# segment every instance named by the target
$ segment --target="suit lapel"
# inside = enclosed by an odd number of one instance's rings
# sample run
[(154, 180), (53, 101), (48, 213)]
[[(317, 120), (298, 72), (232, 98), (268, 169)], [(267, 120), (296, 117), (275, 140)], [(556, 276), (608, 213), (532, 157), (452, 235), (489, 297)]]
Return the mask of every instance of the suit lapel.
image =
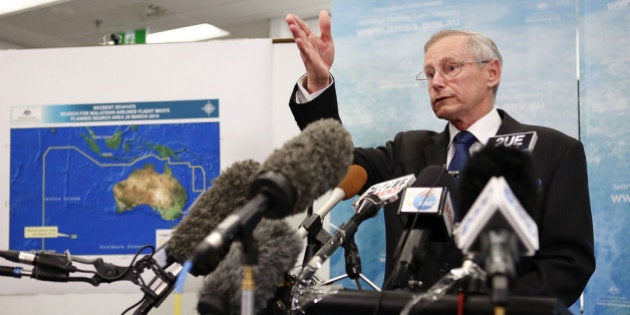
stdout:
[(425, 167), (428, 165), (444, 165), (446, 162), (446, 149), (448, 145), (449, 141), (448, 127), (442, 132), (434, 135), (432, 138), (433, 143), (425, 147), (424, 152), (424, 156), (426, 163)]
[(499, 114), (501, 118), (502, 122), (496, 135), (500, 135), (507, 134), (521, 132), (525, 131), (524, 126), (509, 115), (505, 111), (498, 109)]

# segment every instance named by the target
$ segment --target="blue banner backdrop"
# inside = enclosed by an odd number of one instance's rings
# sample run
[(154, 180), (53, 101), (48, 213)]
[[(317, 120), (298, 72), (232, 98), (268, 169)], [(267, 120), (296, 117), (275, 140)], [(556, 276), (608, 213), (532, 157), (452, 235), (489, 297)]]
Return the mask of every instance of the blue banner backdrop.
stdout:
[(580, 40), (580, 133), (585, 146), (589, 167), (589, 182), (594, 223), (597, 269), (584, 293), (584, 314), (630, 314), (630, 253), (628, 245), (630, 241), (630, 234), (626, 229), (630, 220), (630, 168), (627, 161), (630, 154), (630, 143), (627, 139), (630, 134), (630, 72), (630, 1), (592, 0), (587, 1), (583, 0), (580, 4), (579, 36)]
[[(494, 39), (504, 56), (503, 77), (497, 100), (497, 107), (505, 109), (522, 122), (550, 126), (577, 138), (581, 136), (586, 145), (596, 237), (598, 268), (585, 294), (587, 314), (615, 313), (614, 308), (628, 312), (628, 276), (621, 276), (628, 273), (629, 257), (620, 247), (628, 233), (615, 233), (627, 222), (630, 184), (627, 180), (628, 167), (621, 161), (628, 152), (627, 144), (620, 143), (628, 133), (623, 121), (627, 121), (628, 93), (628, 1), (597, 1), (586, 6), (575, 1), (511, 2), (496, 0), (469, 1), (453, 0), (419, 1), (333, 0), (331, 12), (336, 55), (332, 71), (336, 81), (341, 115), (357, 146), (378, 146), (393, 138), (396, 132), (409, 129), (442, 130), (447, 122), (436, 119), (430, 108), (426, 88), (416, 84), (413, 79), (423, 63), (423, 43), (436, 31), (446, 28), (469, 29), (483, 33)], [(356, 236), (363, 263), (363, 273), (378, 284), (382, 283), (385, 252), (382, 212), (376, 218), (364, 222)], [(339, 206), (332, 213), (333, 225), (345, 222), (353, 212), (349, 201)], [(342, 253), (337, 252), (331, 259), (331, 277), (345, 273), (345, 263)], [(580, 95), (578, 91), (578, 37), (582, 54), (579, 64), (583, 69)], [(614, 211), (614, 220), (607, 214), (604, 227), (603, 211)], [(570, 309), (576, 313), (580, 311), (579, 302)], [(605, 264), (615, 265), (620, 270), (614, 271)], [(356, 287), (350, 282), (343, 282), (348, 288)], [(604, 291), (608, 292), (606, 301), (601, 298)], [(613, 276), (618, 283), (611, 286)], [(603, 182), (604, 178), (617, 180)]]

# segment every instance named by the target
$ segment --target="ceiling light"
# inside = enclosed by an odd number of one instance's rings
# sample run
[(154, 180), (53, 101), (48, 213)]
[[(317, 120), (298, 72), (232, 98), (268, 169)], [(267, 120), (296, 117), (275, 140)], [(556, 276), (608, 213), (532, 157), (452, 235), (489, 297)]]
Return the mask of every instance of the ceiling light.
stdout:
[(61, 2), (68, 1), (66, 0), (2, 0), (0, 3), (0, 16), (12, 13), (16, 13), (30, 9), (32, 9), (43, 6), (50, 5)]
[(156, 43), (179, 42), (190, 42), (206, 40), (226, 36), (230, 33), (207, 23), (205, 24), (201, 24), (175, 29), (159, 32), (147, 34), (146, 43)]

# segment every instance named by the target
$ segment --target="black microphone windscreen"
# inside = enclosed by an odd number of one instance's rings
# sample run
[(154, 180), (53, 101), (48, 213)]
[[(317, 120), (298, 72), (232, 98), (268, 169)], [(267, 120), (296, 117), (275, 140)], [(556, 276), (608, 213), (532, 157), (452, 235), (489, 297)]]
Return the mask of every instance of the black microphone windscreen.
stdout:
[[(295, 264), (302, 249), (302, 242), (295, 231), (284, 220), (262, 219), (253, 232), (253, 238), (258, 242), (258, 263), (254, 268), (255, 290), (255, 310), (262, 310), (268, 307), (268, 303), (274, 296), (279, 288), (285, 281), (285, 276)], [(198, 312), (203, 315), (234, 314), (240, 314), (241, 304), (243, 269), (241, 263), (242, 246), (240, 242), (234, 242), (231, 247), (229, 252), (213, 272), (207, 276), (199, 295)]]
[(293, 209), (274, 209), (275, 213), (265, 215), (268, 217), (280, 218), (304, 211), (310, 203), (330, 189), (334, 187), (343, 179), (353, 159), (353, 146), (350, 134), (339, 122), (333, 119), (322, 119), (309, 124), (300, 134), (284, 144), (282, 148), (275, 150), (262, 165), (260, 174), (271, 172), (283, 174), (290, 182), (296, 194), (296, 199)]
[(453, 204), (457, 209), (459, 198), (458, 190), (456, 188), (456, 182), (454, 178), (447, 171), (444, 166), (438, 165), (429, 165), (422, 170), (418, 175), (415, 182), (411, 187), (446, 187), (450, 193), (450, 197)]
[(201, 241), (211, 232), (235, 209), (247, 203), (247, 190), (260, 168), (260, 164), (253, 160), (245, 160), (233, 164), (222, 172), (218, 177), (214, 179), (210, 188), (199, 196), (190, 208), (188, 213), (175, 228), (169, 241), (166, 250), (169, 259), (173, 259), (181, 264), (192, 254), (195, 247)]
[(469, 210), (491, 177), (503, 176), (516, 197), (526, 211), (534, 218), (534, 210), (538, 207), (540, 200), (539, 188), (537, 183), (538, 178), (534, 169), (533, 162), (529, 153), (516, 149), (504, 147), (485, 147), (472, 155), (464, 168), (456, 185), (459, 193), (459, 204), (458, 209), (465, 212), (461, 214), (463, 215)]
[(418, 175), (412, 187), (446, 187), (450, 189), (454, 188), (455, 183), (453, 177), (449, 175), (443, 166), (437, 165), (429, 165), (422, 170)]

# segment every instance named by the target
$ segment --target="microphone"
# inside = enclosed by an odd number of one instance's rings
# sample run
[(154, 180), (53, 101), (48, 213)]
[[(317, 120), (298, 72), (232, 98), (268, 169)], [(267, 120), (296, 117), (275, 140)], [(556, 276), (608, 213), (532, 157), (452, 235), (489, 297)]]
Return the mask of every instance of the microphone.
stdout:
[(0, 276), (4, 276), (16, 278), (20, 278), (23, 276), (32, 276), (31, 272), (27, 270), (25, 270), (21, 267), (17, 267), (0, 266)]
[(507, 300), (508, 289), (516, 274), (516, 265), (520, 256), (532, 256), (538, 248), (538, 228), (532, 217), (539, 201), (539, 192), (535, 173), (530, 155), (524, 151), (508, 147), (486, 147), (471, 157), (466, 166), (458, 183), (461, 192), (460, 209), (469, 209), (454, 234), (456, 243), (464, 254), (480, 254), (492, 288), (491, 299), (496, 305), (503, 305)]
[(247, 203), (246, 192), (260, 168), (260, 163), (250, 159), (234, 163), (224, 170), (219, 176), (214, 179), (210, 188), (199, 196), (190, 207), (189, 212), (176, 227), (171, 236), (166, 247), (167, 261), (182, 264), (187, 258), (191, 256), (195, 247), (233, 211), (234, 207), (239, 207)]
[(339, 182), (349, 167), (353, 157), (353, 147), (350, 135), (335, 119), (323, 119), (310, 124), (297, 136), (285, 143), (283, 147), (274, 151), (263, 164), (249, 190), (251, 198), (246, 204), (223, 220), (193, 251), (191, 272), (193, 275), (206, 274), (214, 269), (225, 255), (234, 239), (245, 233), (249, 233), (263, 217), (270, 218), (282, 218), (305, 210), (309, 203)]
[(0, 266), (0, 276), (4, 276), (16, 278), (21, 278), (24, 276), (32, 278), (37, 280), (57, 282), (69, 282), (71, 279), (69, 275), (69, 271), (65, 269), (52, 266), (41, 265), (39, 266), (34, 266), (32, 270), (26, 270), (21, 267), (14, 267)]
[(0, 250), (0, 257), (4, 258), (10, 261), (27, 264), (35, 266), (50, 267), (64, 271), (70, 272), (74, 272), (78, 269), (72, 265), (70, 253), (62, 254), (44, 251), (36, 253), (32, 253), (12, 250)]
[[(254, 300), (255, 310), (261, 310), (271, 307), (279, 307), (278, 303), (290, 308), (290, 301), (275, 300), (275, 296), (279, 296), (284, 291), (290, 292), (290, 289), (285, 287), (287, 273), (294, 265), (302, 248), (302, 242), (293, 229), (283, 220), (262, 219), (253, 232), (253, 238), (258, 244), (259, 252), (258, 265), (254, 267), (254, 277), (256, 285)], [(234, 243), (231, 247), (228, 254), (212, 273), (208, 275), (200, 292), (197, 310), (201, 315), (240, 314), (241, 306), (241, 284), (243, 277), (243, 268), (240, 263), (241, 253), (241, 243)]]
[(4, 258), (10, 261), (27, 264), (34, 266), (33, 270), (29, 272), (20, 269), (21, 274), (30, 276), (30, 277), (38, 280), (58, 282), (67, 282), (71, 280), (69, 274), (77, 271), (79, 269), (71, 263), (73, 258), (69, 253), (60, 254), (53, 252), (49, 252), (43, 251), (35, 253), (26, 252), (11, 250), (0, 250), (0, 257)]
[(348, 199), (357, 194), (366, 182), (367, 180), (367, 174), (364, 168), (358, 165), (354, 164), (349, 168), (347, 173), (343, 180), (332, 191), (329, 197), (324, 204), (311, 215), (304, 220), (298, 231), (298, 236), (301, 238), (305, 238), (308, 234), (310, 229), (314, 227), (321, 229), (322, 222), (324, 218), (340, 201)]
[[(33, 270), (29, 272), (17, 267), (13, 276), (19, 278), (25, 275), (38, 280), (58, 282), (67, 282), (71, 279), (69, 274), (78, 270), (71, 262), (71, 257), (69, 253), (62, 254), (44, 251), (36, 253), (32, 253), (12, 250), (0, 250), (0, 257), (4, 258), (10, 261), (27, 264), (34, 266)], [(4, 273), (1, 275), (9, 275)]]
[(527, 131), (529, 132), (513, 133), (511, 134), (497, 135), (489, 138), (487, 144), (486, 142), (486, 147), (500, 147), (511, 148), (528, 152), (532, 152), (535, 146), (537, 139), (537, 135), (536, 131)]
[(416, 177), (413, 173), (408, 175), (399, 177), (394, 179), (379, 183), (373, 185), (364, 192), (353, 204), (356, 210), (357, 204), (367, 197), (371, 195), (378, 197), (382, 202), (386, 202), (388, 204), (397, 201), (399, 197), (400, 192), (407, 187), (413, 183)]
[[(405, 189), (402, 199), (399, 205), (398, 214), (407, 220), (403, 225), (407, 228), (428, 228), (432, 230), (440, 240), (450, 239), (457, 214), (453, 205), (453, 200), (457, 200), (455, 192), (455, 180), (442, 166), (436, 165), (431, 165), (426, 167), (421, 171), (413, 185)], [(408, 221), (410, 217), (413, 221)]]
[(460, 178), (456, 184), (455, 189), (459, 200), (456, 203), (456, 208), (460, 211), (462, 216), (465, 215), (477, 198), (491, 177), (504, 177), (518, 200), (530, 215), (534, 215), (534, 209), (537, 208), (540, 201), (540, 193), (538, 185), (539, 179), (534, 169), (530, 154), (520, 149), (512, 147), (498, 147), (486, 146), (471, 157), (462, 171)]
[(317, 270), (321, 269), (321, 264), (341, 246), (345, 240), (352, 238), (358, 227), (361, 222), (376, 215), (381, 207), (398, 200), (398, 194), (415, 180), (415, 175), (410, 174), (371, 186), (364, 194), (353, 203), (355, 210), (355, 214), (335, 232), (335, 233), (317, 252), (303, 269), (298, 277), (298, 280), (310, 280)]
[(175, 228), (168, 242), (159, 249), (155, 256), (159, 264), (165, 268), (164, 272), (157, 274), (151, 282), (151, 287), (146, 289), (142, 304), (137, 308), (134, 314), (146, 314), (153, 308), (157, 308), (168, 296), (174, 290), (176, 279), (183, 270), (182, 264), (192, 254), (195, 247), (201, 241), (224, 219), (229, 215), (235, 206), (242, 206), (247, 202), (246, 191), (260, 168), (260, 164), (253, 160), (250, 159), (234, 163), (221, 172), (212, 182), (212, 186), (206, 191), (199, 195), (190, 207), (188, 213)]
[(387, 282), (387, 287), (393, 280), (393, 287), (402, 288), (408, 287), (410, 279), (419, 269), (426, 252), (426, 242), (430, 240), (439, 241), (450, 241), (456, 215), (451, 199), (456, 181), (441, 165), (430, 165), (423, 169), (412, 186), (405, 189), (399, 206), (398, 213), (407, 232), (400, 239), (395, 256), (397, 262), (394, 269)]
[(491, 282), (492, 294), (491, 299), (496, 304), (503, 305), (507, 300), (508, 287), (516, 274), (515, 268), (520, 256), (532, 256), (539, 247), (537, 225), (520, 204), (503, 177), (492, 177), (456, 231), (456, 244), (466, 254), (481, 253), (481, 257), (484, 261), (484, 267)]

